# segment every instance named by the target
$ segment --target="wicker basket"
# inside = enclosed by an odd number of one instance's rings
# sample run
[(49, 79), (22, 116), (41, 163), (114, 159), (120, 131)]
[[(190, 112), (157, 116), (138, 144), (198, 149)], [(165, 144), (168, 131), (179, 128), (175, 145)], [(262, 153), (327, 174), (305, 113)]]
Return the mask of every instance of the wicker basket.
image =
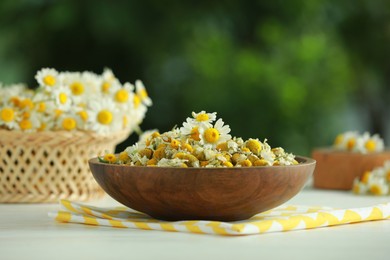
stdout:
[(26, 133), (14, 131), (0, 130), (0, 203), (23, 203), (56, 202), (60, 199), (65, 199), (83, 201), (100, 198), (104, 193), (94, 179), (89, 169), (88, 160), (106, 151), (113, 151), (116, 145), (127, 138), (130, 133), (128, 130), (108, 136), (102, 136), (95, 133), (58, 131), (31, 133)]

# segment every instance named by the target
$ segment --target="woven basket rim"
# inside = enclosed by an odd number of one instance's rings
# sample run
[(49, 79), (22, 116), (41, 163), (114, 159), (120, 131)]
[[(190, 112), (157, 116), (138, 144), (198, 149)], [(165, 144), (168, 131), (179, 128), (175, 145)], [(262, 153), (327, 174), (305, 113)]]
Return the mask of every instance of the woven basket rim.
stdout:
[(114, 133), (104, 134), (100, 134), (95, 132), (89, 131), (68, 131), (64, 130), (52, 131), (28, 132), (0, 129), (0, 145), (22, 145), (28, 143), (35, 143), (47, 145), (55, 145), (67, 143), (73, 143), (84, 144), (93, 142), (96, 143), (112, 142), (114, 140), (119, 143), (127, 139), (128, 136), (132, 133), (132, 129), (125, 129)]

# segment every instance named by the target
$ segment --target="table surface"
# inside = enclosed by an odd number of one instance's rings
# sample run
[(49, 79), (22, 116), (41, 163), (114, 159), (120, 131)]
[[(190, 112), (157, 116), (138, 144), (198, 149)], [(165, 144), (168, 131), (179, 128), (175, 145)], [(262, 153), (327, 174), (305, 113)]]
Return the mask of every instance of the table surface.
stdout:
[[(57, 204), (0, 204), (0, 260), (17, 259), (159, 259), (276, 259), (381, 259), (390, 259), (389, 243), (390, 239), (390, 220), (376, 221), (315, 229), (273, 233), (245, 236), (224, 236), (186, 233), (88, 226), (79, 224), (59, 223), (48, 217), (48, 212), (54, 212), (60, 208)], [(364, 207), (389, 202), (390, 197), (357, 196), (345, 191), (320, 190), (307, 187), (296, 196), (285, 204), (294, 205), (315, 205), (345, 208)], [(119, 204), (107, 196), (98, 201), (88, 202), (92, 205), (103, 206), (115, 206)]]

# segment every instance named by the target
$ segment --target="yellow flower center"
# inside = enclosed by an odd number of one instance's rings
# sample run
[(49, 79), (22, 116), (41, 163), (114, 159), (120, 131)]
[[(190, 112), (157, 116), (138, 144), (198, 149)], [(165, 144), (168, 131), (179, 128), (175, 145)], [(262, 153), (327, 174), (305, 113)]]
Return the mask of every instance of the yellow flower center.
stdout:
[(23, 100), (20, 103), (20, 108), (25, 109), (23, 108), (32, 109), (34, 106), (34, 104), (31, 99), (27, 98)]
[(66, 130), (71, 130), (75, 129), (77, 124), (75, 119), (68, 117), (69, 118), (65, 118), (62, 122), (62, 127)]
[(135, 94), (133, 98), (134, 107), (137, 108), (138, 108), (139, 104), (140, 106), (141, 101), (138, 95)]
[(376, 144), (374, 140), (371, 139), (369, 140), (365, 143), (365, 147), (368, 152), (374, 152), (376, 148)]
[(352, 188), (353, 193), (358, 194), (360, 194), (360, 185), (356, 183), (353, 185), (353, 190)]
[(156, 131), (152, 133), (151, 136), (152, 138), (156, 138), (160, 136), (160, 133)]
[(120, 153), (119, 156), (119, 160), (122, 160), (120, 161), (125, 162), (129, 160), (130, 158), (126, 152), (124, 151)]
[(253, 164), (255, 166), (267, 166), (268, 164), (268, 162), (264, 159), (257, 159), (259, 160), (255, 160)]
[(348, 140), (347, 144), (347, 148), (348, 150), (352, 150), (354, 148), (356, 141), (354, 138), (352, 138)]
[(194, 127), (194, 129), (193, 127), (190, 133), (190, 136), (193, 140), (198, 141), (200, 140), (200, 135), (198, 127)]
[(55, 115), (55, 118), (58, 118), (63, 112), (63, 111), (59, 109), (55, 109), (54, 111)]
[(42, 131), (45, 130), (47, 126), (46, 123), (41, 122), (41, 124), (39, 128), (38, 127), (38, 131)]
[(108, 93), (111, 86), (112, 85), (108, 82), (104, 82), (101, 87), (101, 91), (104, 93)]
[(22, 114), (22, 118), (25, 119), (29, 119), (31, 115), (30, 113), (26, 111), (27, 112), (23, 112)]
[(247, 159), (244, 160), (240, 162), (239, 161), (239, 165), (241, 165), (243, 167), (251, 167), (252, 165), (251, 161)]
[(178, 149), (180, 144), (180, 142), (178, 140), (174, 139), (172, 139), (170, 145), (173, 149)]
[(41, 102), (39, 103), (38, 104), (38, 109), (37, 107), (38, 112), (45, 112), (46, 108), (46, 103), (42, 102)]
[(4, 108), (3, 110), (2, 108), (0, 115), (1, 119), (5, 122), (10, 122), (14, 120), (15, 114), (14, 110), (11, 108)]
[(193, 152), (193, 148), (190, 144), (186, 143), (182, 143), (181, 146), (183, 150), (186, 150), (191, 153)]
[(361, 178), (361, 182), (365, 184), (367, 184), (369, 180), (371, 173), (370, 171), (366, 171), (366, 173), (365, 171)]
[(216, 147), (217, 150), (224, 151), (228, 151), (228, 146), (226, 142), (225, 142), (218, 144)]
[(68, 98), (66, 94), (64, 93), (60, 93), (59, 96), (59, 101), (61, 104), (65, 104), (66, 103)]
[(227, 161), (225, 161), (224, 163), (223, 161), (223, 166), (228, 167), (233, 167), (233, 164), (231, 162)]
[(25, 119), (19, 122), (20, 129), (21, 128), (23, 130), (27, 130), (32, 128), (32, 122), (30, 120), (26, 119)]
[(9, 100), (12, 104), (13, 102), (13, 105), (20, 107), (20, 102), (21, 102), (19, 98), (14, 96), (15, 97), (11, 97)]
[(370, 189), (369, 189), (372, 194), (377, 195), (381, 195), (382, 190), (380, 186), (375, 184), (374, 184), (370, 186)]
[(99, 123), (104, 125), (108, 125), (112, 122), (113, 118), (113, 114), (108, 110), (102, 110), (98, 113), (97, 118), (97, 119)]
[(244, 153), (250, 153), (251, 152), (249, 148), (245, 147), (244, 147), (240, 150)]
[(204, 139), (209, 143), (216, 143), (220, 138), (220, 134), (217, 129), (213, 128), (209, 128), (205, 130), (204, 135)]
[(336, 138), (334, 142), (335, 145), (337, 145), (341, 144), (344, 138), (342, 134), (339, 134)]
[(115, 99), (117, 102), (124, 103), (128, 101), (129, 97), (129, 93), (124, 89), (121, 89), (117, 91), (115, 95)]
[(84, 86), (79, 82), (74, 82), (74, 83), (70, 85), (70, 88), (74, 96), (75, 95), (80, 95), (84, 93)]
[(108, 153), (109, 154), (105, 154), (103, 159), (106, 161), (110, 163), (115, 163), (117, 160), (116, 156), (114, 154)]
[(55, 77), (51, 75), (48, 75), (44, 77), (43, 80), (44, 84), (48, 86), (54, 86), (56, 82), (56, 78)]
[(88, 113), (87, 112), (83, 110), (84, 111), (80, 111), (77, 113), (84, 122), (86, 122), (88, 119)]
[(196, 116), (196, 120), (200, 122), (204, 121), (208, 121), (209, 119), (209, 118), (208, 114), (200, 114)]
[(251, 152), (255, 154), (259, 154), (261, 150), (261, 143), (257, 140), (251, 139), (247, 141), (246, 146)]

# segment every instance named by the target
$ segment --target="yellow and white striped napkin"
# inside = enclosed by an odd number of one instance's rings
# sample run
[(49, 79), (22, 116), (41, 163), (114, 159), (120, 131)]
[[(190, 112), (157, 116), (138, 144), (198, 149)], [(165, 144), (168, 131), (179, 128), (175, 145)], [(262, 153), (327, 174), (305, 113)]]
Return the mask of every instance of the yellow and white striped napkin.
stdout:
[(60, 222), (73, 223), (78, 223), (97, 226), (104, 226), (120, 228), (132, 228), (150, 230), (158, 230), (207, 234), (230, 235), (245, 235), (307, 229), (332, 226), (353, 223), (377, 220), (390, 219), (390, 203), (383, 204), (367, 207), (348, 209), (335, 209), (327, 207), (316, 207), (284, 205), (257, 215), (247, 220), (232, 222), (206, 221), (202, 220), (180, 221), (169, 222), (154, 219), (142, 213), (135, 212), (125, 207), (105, 208), (100, 208), (86, 205), (65, 200), (61, 200), (60, 203), (62, 210), (53, 213), (49, 213), (49, 216)]

